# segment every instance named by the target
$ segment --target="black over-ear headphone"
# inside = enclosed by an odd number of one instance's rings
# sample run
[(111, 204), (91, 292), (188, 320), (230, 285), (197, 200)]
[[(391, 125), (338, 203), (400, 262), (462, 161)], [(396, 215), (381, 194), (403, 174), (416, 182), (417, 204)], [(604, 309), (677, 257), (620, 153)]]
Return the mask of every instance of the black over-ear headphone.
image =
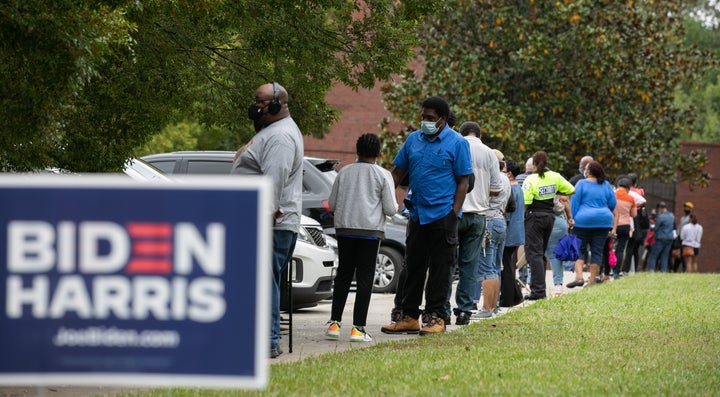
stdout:
[(269, 105), (268, 106), (268, 111), (269, 113), (274, 115), (280, 112), (281, 108), (281, 103), (279, 99), (279, 87), (277, 83), (273, 81), (273, 98)]

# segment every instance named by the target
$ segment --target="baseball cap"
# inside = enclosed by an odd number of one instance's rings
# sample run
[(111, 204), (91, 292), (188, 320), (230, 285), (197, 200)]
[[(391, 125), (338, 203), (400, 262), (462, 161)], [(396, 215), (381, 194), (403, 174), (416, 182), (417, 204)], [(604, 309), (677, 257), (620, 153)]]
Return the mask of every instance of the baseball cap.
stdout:
[(493, 149), (494, 152), (499, 161), (504, 161), (504, 156), (502, 152), (496, 149)]
[(690, 208), (690, 209), (694, 209), (694, 207), (693, 203), (688, 201), (688, 202), (685, 203), (684, 206)]

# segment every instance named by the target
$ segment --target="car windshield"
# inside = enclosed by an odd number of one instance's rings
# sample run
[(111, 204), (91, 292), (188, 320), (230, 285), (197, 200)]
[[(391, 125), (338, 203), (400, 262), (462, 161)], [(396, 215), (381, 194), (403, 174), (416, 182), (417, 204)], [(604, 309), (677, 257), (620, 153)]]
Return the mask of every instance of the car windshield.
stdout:
[(133, 158), (129, 160), (124, 169), (124, 173), (135, 180), (170, 180), (162, 172), (155, 167), (147, 163), (142, 160)]

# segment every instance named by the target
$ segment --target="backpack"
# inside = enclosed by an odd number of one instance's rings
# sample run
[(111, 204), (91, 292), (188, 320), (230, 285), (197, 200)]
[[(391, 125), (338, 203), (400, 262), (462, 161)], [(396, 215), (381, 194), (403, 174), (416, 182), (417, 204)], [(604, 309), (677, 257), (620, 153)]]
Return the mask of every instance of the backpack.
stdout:
[(638, 207), (637, 215), (635, 218), (636, 222), (635, 227), (636, 225), (636, 230), (646, 230), (650, 229), (650, 220), (647, 211), (646, 206), (642, 205), (639, 209)]
[(511, 189), (509, 198), (506, 204), (505, 213), (508, 213), (515, 212), (517, 208), (517, 202), (514, 194), (512, 190), (513, 189)]

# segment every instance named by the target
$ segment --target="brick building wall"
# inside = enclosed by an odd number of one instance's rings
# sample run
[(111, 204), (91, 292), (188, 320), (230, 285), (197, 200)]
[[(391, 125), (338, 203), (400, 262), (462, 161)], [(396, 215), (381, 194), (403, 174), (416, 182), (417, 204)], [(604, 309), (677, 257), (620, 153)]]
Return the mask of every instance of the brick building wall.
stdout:
[(693, 203), (698, 222), (703, 226), (703, 234), (698, 262), (699, 272), (720, 272), (720, 167), (714, 167), (720, 164), (720, 144), (714, 144), (690, 142), (682, 142), (681, 147), (681, 153), (688, 153), (693, 150), (703, 150), (707, 152), (708, 162), (703, 169), (710, 171), (712, 176), (709, 188), (690, 190), (687, 183), (677, 183), (676, 188), (676, 194), (674, 208), (674, 213), (678, 221), (683, 214), (683, 204), (688, 201)]
[[(305, 137), (305, 155), (341, 160), (341, 166), (355, 161), (355, 142), (360, 135), (369, 132), (378, 133), (380, 120), (391, 115), (384, 107), (379, 86), (369, 90), (360, 90), (356, 92), (346, 86), (338, 85), (329, 93), (327, 99), (329, 103), (339, 109), (342, 113), (338, 122), (331, 127), (331, 132), (321, 139)], [(686, 183), (680, 183), (675, 186), (670, 186), (655, 182), (649, 190), (648, 205), (655, 205), (657, 201), (664, 200), (672, 208), (677, 220), (682, 216), (683, 202), (692, 201), (700, 223), (704, 229), (701, 251), (698, 262), (700, 272), (720, 272), (720, 255), (720, 171), (714, 172), (714, 165), (720, 165), (720, 144), (711, 144), (684, 142), (681, 146), (681, 154), (696, 149), (706, 150), (708, 157), (708, 164), (704, 167), (713, 174), (709, 188), (690, 190)], [(400, 203), (404, 193), (400, 189), (397, 194)], [(400, 125), (391, 125), (391, 130), (399, 130)]]
[[(311, 156), (341, 160), (340, 167), (356, 161), (355, 145), (358, 137), (365, 133), (380, 133), (380, 122), (385, 118), (391, 118), (391, 113), (385, 110), (381, 92), (378, 85), (371, 90), (361, 89), (356, 92), (343, 85), (337, 85), (327, 96), (328, 103), (341, 111), (340, 119), (331, 128), (330, 133), (321, 139), (306, 136), (304, 142), (306, 155)], [(390, 127), (394, 129), (400, 129), (399, 123)]]

